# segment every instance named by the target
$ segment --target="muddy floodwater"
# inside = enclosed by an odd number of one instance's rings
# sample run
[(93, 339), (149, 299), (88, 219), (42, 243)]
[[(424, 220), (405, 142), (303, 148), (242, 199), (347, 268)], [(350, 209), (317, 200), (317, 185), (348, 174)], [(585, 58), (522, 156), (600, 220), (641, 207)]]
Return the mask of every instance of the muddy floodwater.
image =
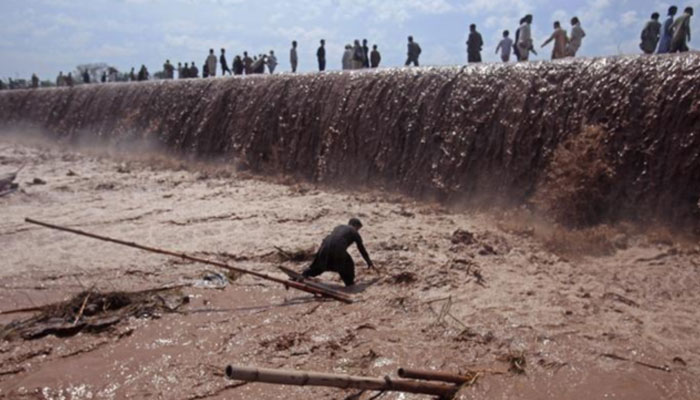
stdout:
[[(319, 388), (270, 386), (254, 383), (238, 387), (223, 376), (226, 364), (393, 377), (399, 367), (481, 372), (475, 384), (460, 391), (459, 399), (697, 399), (700, 392), (700, 312), (700, 247), (660, 229), (644, 233), (616, 226), (585, 254), (577, 254), (566, 240), (590, 240), (562, 231), (549, 231), (527, 219), (504, 213), (476, 213), (413, 200), (388, 191), (339, 189), (298, 182), (288, 178), (263, 178), (219, 166), (193, 165), (159, 156), (137, 158), (40, 144), (22, 144), (4, 137), (0, 142), (0, 173), (19, 170), (20, 190), (0, 198), (0, 311), (39, 306), (66, 300), (86, 290), (132, 292), (183, 284), (175, 295), (189, 298), (173, 312), (160, 311), (125, 318), (104, 330), (63, 337), (48, 335), (30, 340), (14, 336), (0, 342), (0, 399), (345, 399), (358, 391)], [(355, 247), (350, 251), (357, 264), (359, 284), (352, 292), (355, 304), (316, 300), (307, 294), (249, 276), (220, 280), (214, 268), (26, 224), (26, 217), (204, 257), (280, 277), (280, 264), (299, 271), (309, 263), (288, 261), (275, 247), (291, 252), (314, 249), (332, 228), (356, 216), (364, 222), (363, 239), (381, 274), (368, 271)], [(29, 319), (32, 313), (0, 315), (4, 333), (12, 321)], [(380, 399), (421, 399), (425, 396), (385, 393)], [(341, 285), (337, 275), (323, 274), (324, 282)], [(513, 356), (525, 360), (521, 371), (513, 367)], [(369, 399), (378, 393), (366, 392), (356, 398)]]

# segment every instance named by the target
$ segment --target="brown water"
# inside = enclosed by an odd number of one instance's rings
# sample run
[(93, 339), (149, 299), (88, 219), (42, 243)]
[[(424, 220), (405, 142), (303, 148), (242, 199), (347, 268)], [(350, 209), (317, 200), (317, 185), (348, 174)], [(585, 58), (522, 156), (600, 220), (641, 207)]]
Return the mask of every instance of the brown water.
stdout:
[[(313, 181), (394, 189), (414, 195), (475, 204), (527, 204), (540, 184), (558, 147), (580, 134), (583, 125), (598, 125), (607, 133), (593, 155), (611, 165), (611, 179), (602, 190), (598, 214), (604, 219), (655, 217), (697, 227), (700, 220), (700, 55), (674, 57), (609, 58), (528, 64), (385, 70), (381, 71), (295, 75), (102, 85), (34, 91), (0, 92), (0, 122), (7, 125), (30, 123), (67, 140), (125, 143), (163, 147), (177, 153), (237, 160), (237, 165), (257, 171), (290, 173)], [(576, 196), (586, 196), (586, 189), (577, 188)]]
[[(160, 318), (128, 318), (102, 333), (61, 338), (51, 335), (33, 340), (0, 340), (0, 399), (240, 399), (271, 400), (344, 399), (357, 391), (255, 384), (229, 390), (223, 372), (227, 364), (395, 378), (398, 367), (435, 369), (450, 372), (481, 370), (484, 374), (473, 388), (466, 388), (457, 399), (551, 400), (626, 399), (697, 400), (700, 389), (700, 312), (700, 244), (682, 245), (665, 238), (620, 232), (611, 252), (598, 256), (559, 254), (539, 239), (538, 227), (518, 226), (485, 213), (456, 212), (439, 205), (380, 191), (348, 191), (307, 184), (284, 184), (229, 170), (182, 169), (179, 162), (157, 159), (131, 160), (45, 145), (21, 145), (0, 137), (0, 174), (25, 166), (17, 177), (21, 190), (0, 199), (0, 311), (55, 303), (92, 288), (101, 292), (137, 291), (198, 281), (214, 268), (26, 224), (25, 216), (150, 246), (176, 250), (282, 278), (278, 265), (300, 270), (309, 263), (282, 262), (274, 245), (290, 251), (315, 248), (332, 228), (356, 215), (366, 224), (361, 233), (372, 259), (384, 272), (379, 276), (366, 269), (355, 246), (348, 250), (357, 263), (358, 286), (351, 291), (355, 304), (314, 301), (309, 295), (245, 275), (221, 290), (195, 286), (181, 289), (192, 301), (178, 310), (183, 314), (160, 313)], [(525, 356), (525, 374), (508, 373), (508, 355)], [(378, 397), (383, 400), (428, 400), (425, 396), (392, 393)], [(14, 320), (29, 318), (28, 314), (0, 315), (0, 330)], [(336, 273), (320, 276), (326, 284), (342, 285)], [(450, 317), (438, 318), (451, 297)], [(358, 400), (369, 400), (378, 394), (369, 391)], [(30, 184), (39, 177), (47, 184)]]

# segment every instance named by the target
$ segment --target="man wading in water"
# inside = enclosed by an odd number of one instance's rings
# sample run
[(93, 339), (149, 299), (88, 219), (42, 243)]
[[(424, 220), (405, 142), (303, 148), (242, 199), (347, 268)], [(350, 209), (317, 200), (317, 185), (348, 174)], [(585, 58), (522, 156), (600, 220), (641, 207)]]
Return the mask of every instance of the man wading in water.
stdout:
[(318, 276), (327, 271), (338, 272), (346, 286), (350, 286), (354, 285), (355, 277), (355, 270), (353, 258), (347, 253), (347, 248), (355, 242), (361, 254), (367, 264), (368, 268), (373, 268), (374, 266), (364, 246), (359, 231), (362, 227), (361, 223), (358, 218), (354, 218), (349, 221), (348, 225), (339, 225), (324, 239), (310, 267), (305, 270), (302, 275), (307, 278)]

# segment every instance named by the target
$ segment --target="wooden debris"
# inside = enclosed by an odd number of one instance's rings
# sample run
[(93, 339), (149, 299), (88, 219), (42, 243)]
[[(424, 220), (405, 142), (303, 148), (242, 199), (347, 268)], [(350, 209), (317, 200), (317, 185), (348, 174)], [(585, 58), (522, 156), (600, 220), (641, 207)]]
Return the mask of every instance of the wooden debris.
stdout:
[(90, 292), (89, 291), (86, 295), (81, 307), (74, 321), (73, 325), (77, 325), (78, 321), (79, 321), (83, 314), (89, 298), (90, 294)]
[(333, 294), (339, 298), (344, 298), (350, 302), (352, 301), (348, 294), (341, 292), (330, 287), (324, 284), (305, 277), (295, 271), (285, 267), (279, 266), (278, 268), (296, 282), (300, 282), (305, 284), (313, 288), (316, 288), (325, 292)]
[(400, 392), (431, 395), (439, 396), (444, 399), (452, 398), (458, 389), (457, 386), (443, 383), (425, 382), (401, 379), (393, 379), (389, 377), (379, 378), (309, 372), (290, 370), (262, 369), (229, 365), (226, 369), (226, 375), (231, 379), (249, 382), (259, 382), (283, 385), (333, 387), (347, 389), (353, 388), (366, 390)]
[(452, 383), (460, 385), (468, 384), (469, 385), (473, 385), (479, 377), (479, 373), (473, 372), (468, 372), (464, 374), (455, 374), (437, 371), (420, 370), (404, 368), (399, 368), (398, 372), (398, 376), (402, 378), (411, 379)]
[(671, 367), (664, 365), (665, 366), (660, 366), (644, 362), (631, 359), (624, 357), (611, 353), (606, 353), (601, 355), (601, 356), (612, 359), (620, 361), (625, 361), (630, 362), (653, 369), (658, 370), (665, 372), (671, 372)]
[(92, 291), (83, 292), (66, 301), (33, 308), (40, 313), (28, 319), (13, 322), (0, 329), (0, 338), (5, 339), (21, 338), (27, 340), (37, 339), (50, 335), (62, 337), (72, 336), (80, 332), (87, 332), (98, 333), (110, 328), (127, 318), (133, 317), (140, 318), (147, 317), (152, 318), (161, 313), (175, 312), (179, 306), (187, 303), (186, 298), (177, 293), (172, 293), (171, 297), (177, 297), (178, 305), (173, 308), (165, 307), (161, 288), (142, 292), (117, 292), (103, 293)]

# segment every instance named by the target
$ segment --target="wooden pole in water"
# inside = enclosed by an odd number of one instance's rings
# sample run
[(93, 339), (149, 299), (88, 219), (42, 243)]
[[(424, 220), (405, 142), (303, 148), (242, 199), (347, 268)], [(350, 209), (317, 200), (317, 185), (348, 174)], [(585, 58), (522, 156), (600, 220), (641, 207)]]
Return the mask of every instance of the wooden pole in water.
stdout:
[(311, 287), (303, 283), (276, 278), (268, 275), (236, 267), (233, 267), (223, 263), (192, 256), (183, 253), (145, 246), (132, 242), (125, 241), (70, 228), (60, 226), (34, 220), (29, 218), (25, 218), (25, 222), (49, 228), (88, 237), (95, 239), (114, 243), (151, 252), (165, 255), (200, 263), (212, 265), (235, 272), (254, 276), (266, 280), (282, 284), (286, 287), (290, 287), (305, 292), (324, 296), (349, 304), (353, 302), (348, 295), (333, 290), (316, 287)]
[(310, 372), (304, 372), (292, 370), (262, 369), (229, 365), (226, 369), (226, 376), (231, 379), (249, 382), (258, 382), (283, 385), (333, 387), (345, 389), (358, 389), (380, 391), (389, 391), (431, 395), (439, 396), (446, 399), (451, 398), (460, 387), (444, 383), (422, 382), (401, 379), (379, 378), (373, 378), (345, 375)]
[(416, 370), (414, 369), (400, 368), (398, 371), (398, 376), (402, 378), (430, 381), (436, 381), (452, 383), (461, 385), (467, 383), (472, 383), (475, 379), (474, 375), (471, 376), (455, 374), (437, 371)]

